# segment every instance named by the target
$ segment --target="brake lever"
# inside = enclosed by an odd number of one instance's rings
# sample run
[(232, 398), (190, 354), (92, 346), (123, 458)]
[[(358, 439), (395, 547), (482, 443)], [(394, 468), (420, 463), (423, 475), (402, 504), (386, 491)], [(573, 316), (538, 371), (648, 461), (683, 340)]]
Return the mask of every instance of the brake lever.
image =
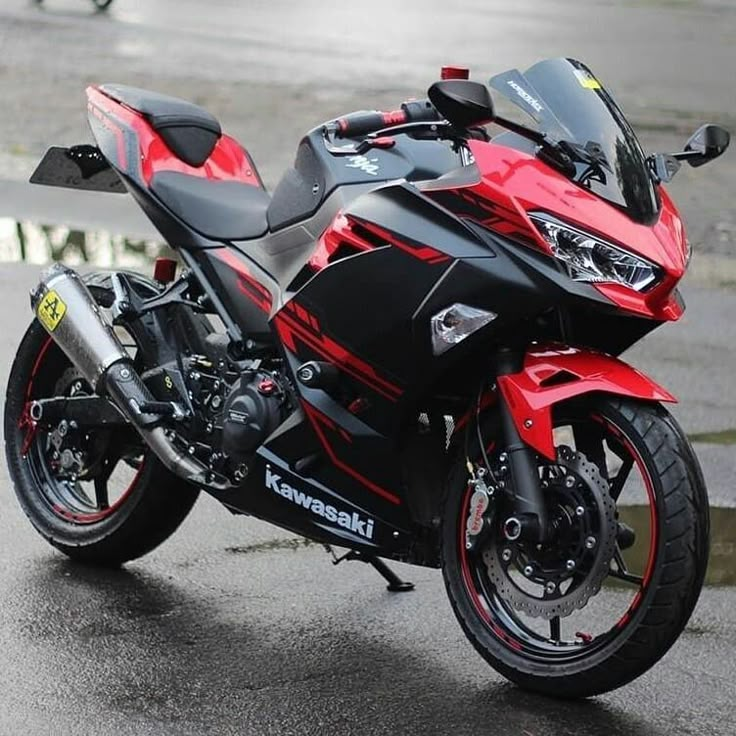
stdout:
[(323, 126), (322, 135), (326, 150), (333, 155), (347, 156), (360, 155), (373, 147), (371, 141), (382, 137), (424, 132), (431, 133), (433, 137), (453, 139), (457, 136), (453, 134), (442, 135), (447, 131), (452, 131), (453, 129), (450, 123), (445, 121), (421, 121), (419, 122), (407, 123), (396, 126), (390, 126), (374, 132), (366, 136), (360, 143), (341, 146), (336, 145), (334, 135), (336, 127)]

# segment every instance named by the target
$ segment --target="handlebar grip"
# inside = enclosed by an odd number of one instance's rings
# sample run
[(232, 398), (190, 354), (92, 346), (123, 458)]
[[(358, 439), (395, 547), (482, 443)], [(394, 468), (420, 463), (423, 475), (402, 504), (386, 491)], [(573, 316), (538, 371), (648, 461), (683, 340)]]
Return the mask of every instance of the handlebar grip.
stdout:
[(406, 115), (406, 122), (412, 123), (417, 122), (436, 122), (442, 120), (442, 117), (430, 101), (426, 99), (424, 100), (413, 100), (405, 102), (400, 106)]
[(355, 112), (338, 119), (336, 134), (340, 137), (355, 137), (368, 134), (384, 128), (405, 123), (407, 119), (404, 109), (390, 112), (368, 111)]

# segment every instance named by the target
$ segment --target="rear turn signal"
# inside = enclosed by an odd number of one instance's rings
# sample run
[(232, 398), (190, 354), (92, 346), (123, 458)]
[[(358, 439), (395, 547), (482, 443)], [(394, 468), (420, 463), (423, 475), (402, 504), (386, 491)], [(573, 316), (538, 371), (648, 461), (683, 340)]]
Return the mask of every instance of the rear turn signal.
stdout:
[(492, 321), (497, 318), (498, 314), (459, 303), (455, 303), (434, 315), (431, 319), (431, 330), (433, 353), (438, 356), (443, 353)]

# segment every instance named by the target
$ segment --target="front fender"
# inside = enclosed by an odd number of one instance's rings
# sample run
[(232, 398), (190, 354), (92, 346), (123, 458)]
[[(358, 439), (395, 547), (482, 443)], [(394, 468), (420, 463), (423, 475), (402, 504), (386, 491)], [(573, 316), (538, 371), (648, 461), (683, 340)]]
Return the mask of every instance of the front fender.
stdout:
[(538, 452), (550, 459), (556, 458), (552, 427), (552, 409), (554, 405), (582, 394), (600, 392), (652, 401), (677, 402), (676, 398), (645, 375), (617, 358), (590, 350), (561, 346), (536, 347), (525, 355), (523, 370), (517, 373), (499, 376), (496, 383), (510, 409), (521, 438)]

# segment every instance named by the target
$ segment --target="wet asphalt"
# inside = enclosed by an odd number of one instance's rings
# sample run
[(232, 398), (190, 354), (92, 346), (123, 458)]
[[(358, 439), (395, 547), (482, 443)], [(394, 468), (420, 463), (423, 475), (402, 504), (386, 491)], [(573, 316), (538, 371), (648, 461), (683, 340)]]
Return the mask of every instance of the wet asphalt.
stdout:
[[(0, 736), (63, 734), (365, 734), (654, 735), (736, 733), (736, 594), (728, 587), (707, 588), (683, 637), (656, 668), (628, 687), (584, 703), (560, 703), (523, 694), (489, 670), (465, 639), (449, 608), (439, 572), (396, 566), (418, 586), (412, 594), (392, 597), (372, 570), (355, 562), (334, 568), (323, 550), (259, 522), (233, 516), (204, 496), (174, 538), (146, 558), (112, 573), (71, 565), (39, 539), (22, 516), (0, 462)], [(731, 2), (569, 0), (373, 3), (259, 2), (172, 0), (116, 0), (109, 15), (93, 14), (88, 0), (46, 0), (40, 9), (26, 0), (0, 0), (0, 179), (0, 209), (0, 215), (36, 220), (45, 211), (99, 225), (106, 220), (128, 231), (147, 226), (126, 204), (34, 194), (19, 183), (48, 145), (87, 141), (82, 88), (90, 82), (119, 81), (176, 93), (208, 106), (250, 150), (270, 186), (290, 161), (300, 132), (330, 116), (361, 107), (390, 107), (410, 94), (420, 95), (442, 62), (470, 64), (480, 77), (553, 54), (583, 58), (615, 92), (650, 146), (665, 150), (680, 141), (697, 120), (735, 121), (736, 10)], [(687, 216), (692, 240), (708, 255), (683, 288), (689, 311), (681, 324), (664, 326), (626, 357), (683, 398), (674, 411), (689, 433), (716, 433), (736, 428), (736, 322), (736, 281), (731, 278), (736, 231), (733, 153), (707, 171), (684, 171), (672, 187)], [(0, 265), (0, 381), (5, 385), (10, 361), (28, 317), (27, 291), (37, 277), (36, 266)], [(710, 440), (696, 444), (715, 504), (736, 508), (734, 446)], [(724, 566), (736, 550), (736, 520), (727, 514), (717, 541)]]

